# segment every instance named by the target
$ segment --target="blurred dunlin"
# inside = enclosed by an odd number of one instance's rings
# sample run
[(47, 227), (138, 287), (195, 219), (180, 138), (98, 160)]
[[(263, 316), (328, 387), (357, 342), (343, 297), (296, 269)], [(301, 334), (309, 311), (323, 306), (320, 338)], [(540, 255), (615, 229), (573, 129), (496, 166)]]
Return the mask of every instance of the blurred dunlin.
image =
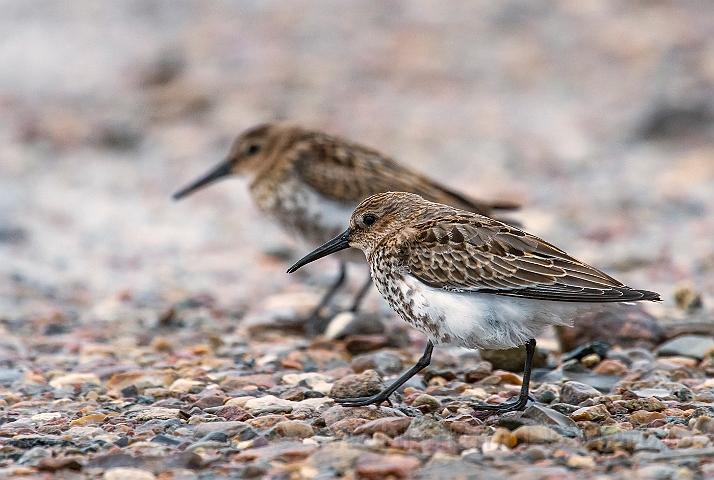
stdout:
[(535, 338), (546, 325), (571, 325), (576, 315), (601, 307), (603, 303), (660, 300), (657, 293), (631, 288), (535, 236), (490, 218), (445, 205), (430, 202), (415, 194), (399, 192), (390, 192), (371, 196), (360, 204), (351, 216), (348, 229), (302, 259), (289, 269), (289, 273), (314, 260), (349, 247), (355, 247), (363, 251), (369, 263), (372, 277), (380, 293), (404, 320), (428, 336), (427, 348), (417, 364), (384, 391), (371, 397), (335, 400), (349, 407), (381, 403), (410, 378), (429, 364), (434, 345), (444, 344), (469, 348), (505, 349), (525, 344), (527, 353), (520, 396), (499, 405), (478, 404), (474, 408), (502, 412), (521, 409), (527, 404), (531, 367), (536, 344)]
[[(398, 164), (390, 158), (373, 149), (317, 131), (307, 130), (294, 125), (267, 124), (255, 127), (238, 136), (231, 149), (227, 159), (203, 176), (174, 195), (174, 199), (179, 199), (204, 186), (233, 174), (244, 176), (250, 180), (250, 190), (257, 207), (290, 233), (305, 241), (313, 247), (323, 244), (342, 230), (345, 222), (359, 202), (373, 194), (389, 191), (403, 191), (416, 193), (427, 199), (488, 216), (495, 210), (515, 209), (516, 205), (509, 203), (491, 203), (474, 200), (447, 188), (418, 173)], [(314, 311), (312, 318), (317, 318), (320, 310), (327, 305), (344, 280), (346, 271), (345, 259), (360, 261), (361, 255), (343, 257), (339, 277)], [(356, 311), (370, 284), (369, 279), (354, 300), (351, 310)]]

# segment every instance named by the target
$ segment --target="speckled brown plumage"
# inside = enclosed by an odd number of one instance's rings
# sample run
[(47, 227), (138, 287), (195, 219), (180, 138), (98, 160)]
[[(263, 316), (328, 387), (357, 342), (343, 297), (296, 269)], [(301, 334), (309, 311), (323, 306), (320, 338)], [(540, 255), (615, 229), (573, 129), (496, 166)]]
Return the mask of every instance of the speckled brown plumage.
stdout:
[(348, 229), (295, 264), (288, 273), (321, 257), (351, 246), (363, 251), (369, 263), (375, 285), (394, 310), (406, 321), (429, 337), (427, 349), (417, 366), (379, 395), (364, 399), (349, 399), (348, 405), (363, 405), (381, 401), (412, 375), (428, 364), (433, 345), (446, 344), (471, 348), (508, 348), (526, 344), (527, 352), (523, 387), (518, 398), (503, 409), (521, 409), (527, 402), (528, 382), (536, 337), (546, 325), (569, 325), (577, 315), (590, 311), (605, 303), (660, 299), (657, 293), (631, 288), (537, 237), (493, 219), (446, 205), (430, 202), (415, 194), (389, 191), (369, 197), (358, 206), (351, 216)]
[[(248, 130), (236, 139), (226, 160), (195, 182), (175, 194), (177, 199), (232, 173), (249, 178), (251, 195), (259, 209), (291, 234), (313, 246), (322, 244), (340, 232), (352, 212), (361, 200), (373, 194), (388, 191), (414, 192), (430, 200), (443, 203), (484, 215), (491, 215), (494, 211), (517, 208), (513, 203), (492, 203), (471, 199), (397, 163), (387, 156), (371, 148), (317, 131), (308, 130), (294, 125), (266, 124)], [(315, 311), (327, 304), (344, 277), (344, 262), (342, 274)], [(346, 251), (342, 256), (342, 260), (361, 261), (361, 255)], [(355, 300), (352, 309), (356, 310), (369, 284), (365, 286)]]
[[(429, 200), (450, 205), (484, 215), (491, 215), (494, 210), (515, 209), (517, 205), (506, 202), (488, 202), (471, 199), (397, 163), (387, 156), (373, 149), (341, 138), (291, 125), (267, 124), (248, 130), (236, 139), (226, 161), (220, 165), (222, 174), (205, 183), (202, 179), (179, 191), (174, 197), (180, 198), (202, 186), (229, 174), (241, 175), (250, 179), (251, 193), (259, 209), (274, 219), (291, 233), (296, 233), (312, 244), (321, 244), (334, 236), (360, 201), (373, 194), (389, 191), (402, 191), (416, 193)], [(344, 218), (334, 215), (335, 211), (344, 211)]]

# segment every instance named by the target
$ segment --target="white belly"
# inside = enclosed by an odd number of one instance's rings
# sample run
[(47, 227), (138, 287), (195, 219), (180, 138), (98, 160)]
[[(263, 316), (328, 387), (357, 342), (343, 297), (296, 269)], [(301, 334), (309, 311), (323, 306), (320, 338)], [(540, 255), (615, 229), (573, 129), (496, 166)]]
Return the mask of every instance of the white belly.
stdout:
[(490, 294), (452, 292), (427, 286), (409, 274), (403, 274), (396, 285), (388, 286), (376, 281), (379, 290), (404, 320), (423, 332), (436, 344), (446, 344), (471, 348), (486, 348), (501, 349), (519, 346), (541, 333), (546, 325), (571, 325), (574, 318), (580, 314), (602, 308), (599, 304), (545, 301)]

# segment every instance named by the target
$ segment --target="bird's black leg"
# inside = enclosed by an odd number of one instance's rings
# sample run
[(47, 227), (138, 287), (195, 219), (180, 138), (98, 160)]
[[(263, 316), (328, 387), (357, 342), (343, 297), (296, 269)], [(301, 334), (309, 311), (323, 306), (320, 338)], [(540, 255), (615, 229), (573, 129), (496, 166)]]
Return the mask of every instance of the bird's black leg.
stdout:
[(526, 344), (526, 359), (524, 369), (523, 381), (520, 394), (513, 399), (497, 405), (483, 404), (470, 405), (477, 410), (483, 410), (494, 411), (498, 413), (503, 413), (511, 411), (515, 411), (524, 409), (529, 399), (529, 386), (533, 359), (536, 346), (536, 339), (530, 339)]
[(358, 311), (363, 300), (365, 296), (369, 291), (372, 284), (371, 276), (368, 276), (367, 280), (356, 295), (350, 308), (350, 312), (354, 313)]
[(318, 304), (307, 318), (305, 328), (306, 332), (309, 336), (313, 336), (323, 332), (326, 326), (325, 322), (320, 318), (320, 311), (328, 305), (345, 280), (347, 267), (345, 261), (340, 261), (340, 271), (338, 277), (322, 298)]
[(416, 374), (430, 364), (434, 344), (429, 340), (423, 354), (416, 364), (384, 390), (377, 394), (370, 397), (335, 399), (335, 402), (345, 406), (354, 407), (375, 404), (379, 405), (386, 400), (388, 400), (389, 396)]

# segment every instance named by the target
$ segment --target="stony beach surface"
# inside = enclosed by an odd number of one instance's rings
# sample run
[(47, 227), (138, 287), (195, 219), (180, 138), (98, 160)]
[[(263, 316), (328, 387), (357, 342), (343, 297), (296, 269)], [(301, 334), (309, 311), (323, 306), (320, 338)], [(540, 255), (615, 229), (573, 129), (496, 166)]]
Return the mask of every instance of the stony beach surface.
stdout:
[[(714, 6), (709, 1), (499, 3), (381, 2), (133, 2), (89, 5), (66, 1), (9, 2), (0, 0), (0, 58), (6, 67), (0, 73), (0, 478), (135, 479), (221, 478), (328, 479), (438, 478), (537, 479), (714, 479), (714, 82)], [(471, 196), (519, 201), (525, 208), (513, 216), (527, 229), (632, 286), (661, 292), (664, 303), (609, 309), (577, 319), (574, 328), (543, 333), (531, 387), (535, 399), (525, 411), (494, 416), (475, 413), (470, 404), (504, 402), (520, 389), (523, 351), (474, 351), (437, 347), (431, 366), (380, 407), (342, 408), (332, 400), (374, 393), (417, 361), (426, 339), (396, 318), (374, 291), (359, 315), (338, 314), (367, 275), (364, 265), (350, 268), (350, 287), (338, 297), (326, 335), (307, 339), (301, 323), (337, 271), (337, 263), (328, 259), (288, 276), (286, 266), (309, 251), (268, 222), (253, 208), (244, 180), (230, 179), (175, 204), (169, 196), (225, 156), (232, 136), (259, 121), (290, 120), (369, 144)]]

